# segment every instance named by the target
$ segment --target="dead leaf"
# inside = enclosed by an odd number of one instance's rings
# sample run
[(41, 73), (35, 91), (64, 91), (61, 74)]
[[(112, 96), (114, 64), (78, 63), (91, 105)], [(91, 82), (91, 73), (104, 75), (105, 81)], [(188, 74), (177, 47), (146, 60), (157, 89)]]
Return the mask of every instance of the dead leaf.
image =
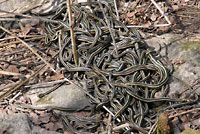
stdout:
[(162, 26), (164, 27), (159, 27), (157, 31), (159, 33), (157, 34), (167, 33), (169, 31), (170, 27), (166, 26)]
[(176, 23), (176, 20), (174, 16), (169, 16), (169, 19), (173, 25), (174, 24)]
[(50, 122), (51, 123), (48, 123), (44, 125), (47, 130), (51, 130), (51, 131), (55, 130), (54, 127), (54, 123)]
[(157, 17), (157, 15), (153, 14), (152, 13), (151, 18), (152, 21), (156, 21)]
[(56, 55), (57, 52), (52, 50), (49, 50), (49, 54), (52, 56)]
[(7, 69), (6, 71), (15, 73), (19, 73), (19, 71), (17, 67), (15, 66), (17, 65), (10, 65)]
[(129, 12), (128, 14), (127, 12), (127, 17), (129, 17), (129, 18), (134, 16), (136, 14), (133, 12)]
[(65, 79), (64, 78), (64, 74), (60, 71), (57, 70), (55, 75), (51, 76), (50, 79), (54, 81), (55, 80)]
[(180, 122), (178, 118), (179, 117), (175, 117), (171, 122), (174, 126), (175, 125), (179, 123)]
[(180, 8), (179, 7), (178, 5), (172, 5), (173, 10), (176, 11)]
[(139, 23), (137, 19), (136, 18), (132, 18), (129, 23), (134, 25), (138, 25)]
[(163, 10), (165, 13), (169, 11), (167, 10), (170, 9), (166, 6), (162, 8), (164, 9)]
[(181, 117), (181, 121), (184, 122), (188, 121), (188, 119), (186, 115), (184, 115)]
[(32, 27), (30, 24), (26, 24), (22, 31), (22, 32), (19, 33), (19, 37), (24, 37), (25, 36), (31, 31)]

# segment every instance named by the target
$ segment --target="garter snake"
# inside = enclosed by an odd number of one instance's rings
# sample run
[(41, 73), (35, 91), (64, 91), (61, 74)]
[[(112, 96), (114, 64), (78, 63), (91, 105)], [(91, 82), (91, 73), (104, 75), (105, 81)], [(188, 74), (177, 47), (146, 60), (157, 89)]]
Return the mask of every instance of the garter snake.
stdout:
[[(171, 107), (177, 107), (187, 105), (194, 103), (198, 100), (198, 95), (193, 102), (186, 102), (182, 99), (168, 98), (167, 94), (169, 90), (168, 83), (169, 77), (170, 77), (168, 69), (164, 66), (160, 60), (156, 58), (152, 51), (148, 50), (148, 46), (141, 38), (137, 30), (131, 31), (121, 22), (116, 19), (117, 18), (111, 4), (106, 1), (96, 2), (89, 2), (77, 4), (72, 4), (72, 11), (74, 16), (73, 25), (79, 60), (78, 66), (75, 66), (72, 50), (71, 51), (72, 46), (69, 32), (70, 28), (67, 19), (68, 19), (67, 6), (64, 4), (56, 10), (51, 18), (53, 20), (59, 21), (59, 23), (45, 22), (45, 29), (47, 34), (46, 43), (53, 44), (58, 47), (58, 31), (61, 30), (63, 34), (61, 41), (61, 50), (59, 54), (59, 64), (65, 68), (66, 73), (79, 72), (81, 77), (86, 81), (87, 92), (93, 96), (98, 102), (90, 101), (96, 105), (96, 112), (101, 112), (103, 106), (107, 106), (110, 111), (113, 112), (113, 124), (118, 125), (128, 121), (137, 126), (129, 129), (125, 129), (122, 131), (126, 133), (133, 132), (137, 133), (140, 132), (148, 133), (147, 132), (155, 122), (148, 113), (152, 110), (151, 104), (158, 102), (166, 103), (170, 102), (174, 103)], [(67, 128), (73, 133), (79, 133), (91, 130), (98, 126), (100, 123), (103, 127), (105, 125), (99, 121), (96, 127), (93, 123), (86, 122), (86, 124), (82, 124), (83, 120), (79, 122), (81, 127), (70, 126), (70, 122), (78, 119), (68, 117), (64, 117), (63, 119)], [(161, 91), (161, 96), (155, 98), (155, 94)], [(116, 29), (115, 26), (120, 26), (120, 29)], [(87, 123), (90, 124), (87, 129)], [(79, 129), (83, 129), (83, 131), (76, 130)], [(120, 119), (120, 123), (116, 121)]]

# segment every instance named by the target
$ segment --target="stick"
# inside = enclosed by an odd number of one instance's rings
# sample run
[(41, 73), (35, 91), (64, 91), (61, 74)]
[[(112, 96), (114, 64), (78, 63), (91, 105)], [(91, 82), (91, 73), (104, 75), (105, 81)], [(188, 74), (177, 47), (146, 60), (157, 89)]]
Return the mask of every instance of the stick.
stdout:
[[(163, 27), (170, 26), (172, 24), (168, 17), (164, 12), (158, 5), (154, 0), (151, 0), (151, 1), (157, 9), (158, 9), (162, 16), (164, 16), (164, 17), (168, 24), (163, 24), (149, 25), (129, 25), (126, 27), (131, 28), (144, 28), (159, 27)], [(121, 26), (115, 26), (115, 28), (121, 28)], [(138, 5), (137, 1), (138, 2), (141, 0), (137, 0), (136, 2)]]
[(169, 119), (179, 116), (186, 114), (191, 113), (195, 111), (200, 111), (200, 108), (196, 108), (194, 109), (193, 109), (179, 113), (175, 114), (176, 115), (169, 116)]
[[(125, 27), (130, 28), (147, 28), (160, 27), (164, 27), (172, 25), (170, 24), (157, 24), (155, 25), (128, 25)], [(123, 26), (115, 26), (115, 28), (120, 28)]]
[(153, 125), (148, 133), (149, 134), (154, 133), (155, 129), (157, 128), (157, 124), (158, 120), (156, 120), (156, 121)]
[[(1, 44), (0, 43), (0, 47), (3, 47), (11, 45), (20, 43), (22, 41), (12, 41), (12, 42)], [(27, 39), (23, 39), (26, 41), (30, 41), (34, 39), (34, 40), (39, 39), (41, 39), (45, 37), (41, 35), (40, 37), (35, 37)]]
[(156, 0), (151, 0), (151, 1), (159, 11), (162, 15), (163, 17), (164, 15), (164, 17), (170, 26), (172, 24), (168, 17), (166, 16), (164, 12), (158, 5), (155, 1)]
[(117, 6), (116, 0), (114, 0), (114, 5), (117, 17), (118, 22), (120, 20), (119, 15), (118, 9)]
[[(26, 18), (29, 18), (31, 20), (36, 19), (41, 21), (55, 23), (59, 24), (60, 22), (55, 20), (51, 20), (46, 18), (38, 17), (34, 16), (26, 15), (20, 13), (16, 13), (5, 11), (0, 9), (0, 13), (1, 12), (9, 14), (18, 16)], [(10, 19), (12, 19), (11, 17)], [(13, 19), (13, 21), (14, 21), (14, 20)]]
[(112, 115), (110, 113), (108, 119), (107, 124), (108, 122), (107, 127), (107, 134), (112, 134), (112, 128), (111, 130), (112, 124), (111, 125)]
[(32, 88), (45, 87), (50, 86), (64, 82), (68, 81), (65, 79), (61, 79), (63, 80), (59, 80), (48, 82), (40, 83), (32, 85), (28, 85), (24, 87), (26, 88), (30, 88), (28, 87)]
[(11, 72), (0, 70), (0, 75), (4, 75), (13, 76), (25, 76), (20, 73), (17, 73)]
[(126, 123), (124, 124), (123, 124), (119, 126), (113, 128), (113, 131), (117, 131), (122, 129), (125, 128), (129, 127), (134, 128), (134, 129), (139, 131), (145, 134), (149, 133), (148, 132), (142, 128), (135, 124)]
[(60, 83), (56, 86), (44, 93), (39, 94), (38, 97), (41, 98), (51, 93), (56, 90), (66, 82), (61, 82), (63, 83)]
[(76, 48), (76, 44), (74, 35), (74, 31), (72, 25), (72, 15), (71, 8), (71, 4), (70, 0), (67, 0), (67, 7), (68, 11), (67, 9), (69, 16), (69, 22), (70, 32), (72, 44), (72, 48), (75, 64), (75, 66), (78, 66), (78, 58)]
[[(4, 98), (8, 96), (12, 93), (17, 90), (26, 83), (32, 78), (36, 76), (39, 72), (40, 71), (47, 65), (45, 63), (44, 65), (40, 67), (37, 71), (33, 73), (24, 80), (19, 81), (18, 83), (14, 85), (11, 89), (4, 93), (5, 94), (0, 95), (0, 101), (4, 99)], [(53, 56), (51, 60), (50, 61), (55, 57), (56, 57), (58, 53), (54, 56)]]
[(14, 86), (16, 83), (10, 83), (12, 84), (8, 84), (4, 86), (0, 87), (0, 91), (1, 91)]
[(18, 40), (21, 42), (30, 50), (39, 58), (49, 67), (50, 67), (53, 72), (57, 72), (51, 67), (50, 63), (49, 63), (45, 60), (34, 50), (24, 41), (17, 36), (13, 34), (13, 33), (1, 26), (0, 25), (0, 29), (1, 29), (6, 32), (13, 36)]

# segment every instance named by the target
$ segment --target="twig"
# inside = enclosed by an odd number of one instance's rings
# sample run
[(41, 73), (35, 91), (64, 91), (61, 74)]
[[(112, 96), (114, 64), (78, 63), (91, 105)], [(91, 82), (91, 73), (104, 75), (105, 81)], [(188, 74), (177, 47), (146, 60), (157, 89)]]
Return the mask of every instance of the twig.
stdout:
[(22, 74), (18, 73), (11, 72), (0, 70), (0, 75), (15, 76), (24, 76)]
[(19, 22), (21, 20), (17, 18), (4, 17), (0, 17), (0, 21), (4, 21), (8, 22), (12, 21)]
[[(87, 95), (93, 100), (97, 103), (99, 103), (101, 102), (97, 99), (93, 97), (93, 96), (80, 86), (76, 84), (70, 80), (66, 78), (64, 79), (66, 80), (70, 83), (76, 86), (77, 87)], [(109, 113), (114, 117), (114, 115), (107, 107), (103, 105), (102, 107)], [(122, 122), (118, 119), (117, 117), (117, 121), (120, 122)]]
[(149, 134), (153, 133), (157, 127), (157, 124), (158, 120), (156, 120), (156, 121), (153, 125), (148, 133)]
[[(164, 15), (164, 17), (167, 22), (167, 24), (163, 24), (149, 25), (129, 25), (126, 27), (131, 28), (149, 28), (153, 27), (151, 28), (156, 27), (163, 27), (170, 26), (172, 24), (168, 17), (164, 12), (158, 5), (154, 0), (151, 0), (151, 1), (159, 11), (160, 12), (163, 17)], [(115, 28), (121, 28), (121, 26), (115, 26)], [(139, 3), (139, 0), (138, 1)]]
[(59, 47), (59, 51), (61, 51), (62, 46), (61, 42), (62, 30), (59, 30), (58, 35), (58, 41)]
[[(25, 41), (27, 39), (27, 40), (32, 39), (38, 38), (41, 37), (42, 38), (46, 36), (42, 35), (26, 35), (19, 38), (24, 38)], [(0, 41), (11, 40), (11, 39), (15, 39), (17, 37), (10, 36), (8, 37), (7, 37), (0, 39)], [(26, 38), (30, 38), (28, 39)]]
[(65, 80), (74, 85), (77, 87), (87, 95), (96, 102), (99, 103), (101, 102), (99, 100), (95, 98), (90, 94), (86, 91), (84, 90), (86, 89), (84, 89), (80, 86), (77, 84), (76, 84), (70, 80), (66, 78), (65, 79)]
[(39, 58), (49, 67), (50, 67), (53, 72), (57, 72), (51, 67), (50, 63), (49, 63), (40, 56), (36, 51), (31, 48), (33, 47), (31, 47), (24, 41), (17, 36), (13, 34), (13, 33), (1, 26), (0, 27), (1, 29), (6, 32), (13, 36), (18, 40), (21, 42), (30, 50)]
[(56, 86), (44, 93), (39, 94), (38, 97), (41, 98), (51, 93), (57, 89), (65, 83), (66, 82), (61, 82), (63, 83), (60, 83)]
[(0, 3), (1, 4), (9, 0), (1, 0)]
[[(130, 28), (149, 28), (162, 27), (170, 26), (172, 24), (158, 24), (154, 25), (128, 25), (125, 27)], [(122, 26), (115, 26), (115, 28), (122, 28)]]
[(30, 88), (28, 87), (32, 88), (36, 88), (44, 86), (44, 87), (49, 86), (56, 84), (63, 83), (61, 82), (65, 82), (68, 80), (64, 79), (62, 80), (58, 80), (49, 82), (41, 83), (32, 85), (28, 85), (24, 87), (26, 88)]
[[(191, 19), (191, 18), (195, 19), (199, 19), (199, 17), (190, 16), (182, 15), (178, 15), (176, 16), (182, 17), (186, 17)], [(190, 24), (192, 24), (191, 22)]]
[(136, 0), (136, 1), (133, 6), (132, 9), (135, 9), (136, 8), (138, 4), (141, 0)]
[(158, 5), (155, 1), (156, 0), (151, 0), (151, 1), (159, 11), (160, 12), (163, 17), (164, 15), (164, 17), (170, 26), (172, 24), (168, 17), (166, 16), (164, 12)]
[(5, 86), (1, 87), (0, 86), (0, 91), (11, 87), (15, 85), (17, 83), (12, 83)]
[[(22, 41), (12, 41), (12, 42), (1, 44), (0, 43), (0, 47), (3, 47), (11, 45), (20, 43)], [(41, 35), (40, 37), (35, 37), (27, 39), (23, 39), (26, 41), (29, 41), (39, 39), (45, 38), (43, 37), (46, 37)]]
[(109, 115), (107, 123), (108, 123), (107, 126), (107, 130), (108, 128), (107, 133), (107, 134), (111, 134), (112, 132), (111, 126), (112, 124), (111, 125), (112, 115), (110, 113)]
[(123, 124), (119, 126), (113, 128), (113, 131), (117, 131), (128, 127), (134, 128), (134, 129), (139, 131), (145, 134), (149, 133), (148, 132), (142, 128), (135, 124), (128, 123), (124, 123), (126, 124)]
[(38, 20), (46, 22), (57, 23), (59, 24), (60, 22), (55, 20), (51, 20), (46, 18), (38, 17), (34, 16), (26, 15), (20, 13), (16, 13), (5, 11), (1, 9), (0, 8), (0, 12), (1, 12), (13, 15), (20, 16), (25, 18), (29, 18), (31, 20), (35, 19)]
[(20, 96), (22, 93), (20, 92), (18, 92), (13, 98), (9, 100), (9, 104), (12, 104), (16, 98)]
[(118, 9), (117, 6), (116, 0), (114, 0), (114, 5), (117, 17), (118, 22), (120, 20), (119, 15)]
[[(4, 93), (5, 94), (0, 95), (0, 101), (4, 99), (4, 98), (8, 96), (12, 93), (17, 90), (26, 83), (32, 78), (36, 76), (39, 72), (40, 71), (47, 65), (45, 63), (44, 65), (40, 67), (37, 71), (33, 73), (24, 80), (19, 81), (18, 83), (14, 85), (11, 89)], [(54, 56), (53, 56), (51, 60), (55, 57), (56, 57), (58, 53)]]
[(75, 66), (78, 66), (78, 58), (76, 48), (76, 44), (74, 35), (74, 31), (72, 25), (72, 15), (71, 6), (71, 2), (70, 1), (72, 0), (67, 0), (67, 7), (68, 11), (67, 9), (69, 16), (69, 22), (70, 32), (72, 45), (72, 49), (75, 63)]
[(179, 116), (186, 114), (191, 113), (195, 111), (200, 111), (200, 108), (196, 108), (194, 109), (193, 109), (179, 113), (175, 114), (176, 115), (169, 116), (169, 119)]

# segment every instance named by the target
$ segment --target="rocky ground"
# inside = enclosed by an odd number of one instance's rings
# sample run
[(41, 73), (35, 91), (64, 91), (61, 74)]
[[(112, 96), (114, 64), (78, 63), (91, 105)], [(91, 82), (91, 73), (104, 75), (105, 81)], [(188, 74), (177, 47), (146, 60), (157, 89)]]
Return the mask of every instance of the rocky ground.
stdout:
[[(6, 35), (4, 38), (0, 38), (0, 68), (3, 71), (0, 75), (0, 88), (1, 92), (0, 115), (0, 134), (16, 134), (20, 133), (25, 134), (34, 133), (43, 134), (47, 133), (51, 134), (63, 133), (68, 134), (61, 121), (52, 110), (55, 106), (62, 106), (63, 108), (74, 109), (90, 106), (90, 104), (82, 91), (75, 86), (68, 84), (63, 85), (48, 95), (43, 98), (39, 98), (38, 95), (47, 91), (55, 86), (55, 84), (66, 82), (64, 74), (58, 68), (55, 73), (46, 69), (41, 70), (34, 78), (31, 78), (28, 84), (24, 84), (20, 89), (2, 99), (5, 92), (9, 90), (14, 85), (25, 77), (28, 78), (31, 73), (35, 71), (40, 63), (40, 60), (19, 42), (17, 43), (14, 37), (10, 35)], [(171, 62), (174, 66), (174, 72), (170, 80), (170, 89), (169, 96), (173, 96), (177, 94), (188, 95), (188, 97), (196, 92), (199, 96), (200, 92), (200, 37), (199, 39), (200, 31), (199, 19), (200, 11), (200, 3), (183, 0), (170, 0), (166, 2), (161, 2), (158, 0), (157, 1), (170, 18), (172, 25), (168, 27), (148, 28), (139, 29), (142, 36), (148, 45), (159, 53), (161, 57), (164, 57), (166, 63), (170, 68)], [(136, 4), (136, 10), (131, 8), (137, 1), (122, 1), (118, 2), (120, 18), (127, 25), (150, 25), (162, 23), (166, 23), (159, 13), (148, 1), (144, 0)], [(185, 110), (172, 111), (169, 115), (169, 120), (175, 133), (188, 134), (187, 130), (191, 134), (198, 134), (200, 129), (199, 108), (200, 101), (189, 110)], [(33, 40), (30, 45), (47, 60), (56, 54), (56, 51), (41, 45), (44, 40), (42, 37), (44, 31), (40, 27), (37, 21), (33, 21), (32, 23), (22, 22), (21, 25), (21, 29), (12, 29), (12, 32), (16, 34), (25, 40)], [(31, 6), (37, 5), (42, 7), (34, 9), (36, 13), (39, 9), (48, 12), (47, 7), (58, 4), (53, 1), (45, 6), (41, 6), (42, 1), (23, 1), (26, 6), (27, 2)], [(22, 13), (25, 9), (20, 8), (18, 7), (24, 3), (18, 4), (10, 4), (14, 6), (3, 8), (10, 3), (5, 2), (0, 2), (0, 9), (10, 11), (17, 9)], [(34, 110), (30, 108), (25, 109), (20, 107), (19, 102), (28, 105), (36, 106), (38, 110)], [(55, 67), (57, 63), (50, 63)], [(126, 7), (126, 10), (122, 10), (122, 7)], [(3, 12), (0, 16), (6, 16)], [(12, 3), (14, 1), (10, 0), (8, 2)], [(19, 63), (23, 63), (25, 65), (19, 65)], [(4, 74), (9, 72), (13, 72), (10, 74)], [(179, 116), (173, 116), (179, 113)], [(74, 84), (78, 81), (74, 80)], [(27, 7), (26, 10), (31, 8)]]

